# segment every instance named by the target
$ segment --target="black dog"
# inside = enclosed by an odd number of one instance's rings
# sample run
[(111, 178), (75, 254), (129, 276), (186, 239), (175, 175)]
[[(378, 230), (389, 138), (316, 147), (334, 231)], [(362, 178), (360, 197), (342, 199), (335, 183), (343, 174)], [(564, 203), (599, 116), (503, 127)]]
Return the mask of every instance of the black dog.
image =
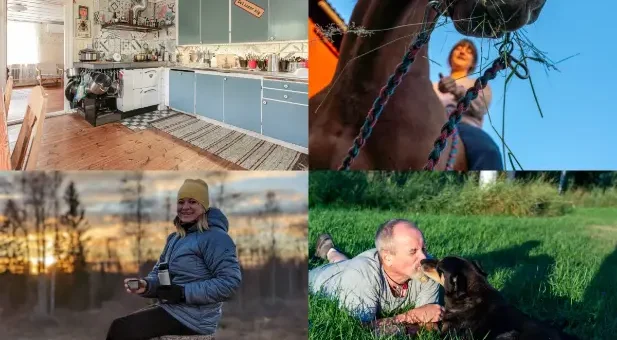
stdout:
[(422, 260), (422, 269), (426, 275), (443, 286), (445, 291), (445, 312), (442, 322), (442, 333), (453, 333), (460, 336), (472, 335), (474, 339), (517, 340), (577, 340), (577, 338), (554, 329), (528, 316), (509, 304), (499, 292), (488, 283), (486, 274), (477, 262), (473, 262), (459, 257), (446, 257), (441, 260), (431, 259)]

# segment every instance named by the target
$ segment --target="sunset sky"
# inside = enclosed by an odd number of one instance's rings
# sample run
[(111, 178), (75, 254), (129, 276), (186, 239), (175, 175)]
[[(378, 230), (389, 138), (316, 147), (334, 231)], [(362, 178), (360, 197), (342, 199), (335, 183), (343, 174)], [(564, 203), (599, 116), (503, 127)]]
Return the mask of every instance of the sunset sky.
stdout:
[[(258, 218), (257, 213), (263, 210), (266, 201), (265, 196), (268, 191), (274, 191), (283, 215), (275, 219), (277, 247), (279, 254), (284, 257), (305, 256), (306, 238), (302, 232), (290, 226), (306, 223), (308, 202), (308, 172), (272, 171), (263, 172), (229, 171), (224, 179), (225, 193), (241, 193), (245, 198), (236, 202), (231, 202), (223, 212), (228, 216), (230, 223), (230, 234), (238, 246), (239, 252), (249, 254), (251, 249), (261, 246), (267, 248), (271, 241), (271, 222)], [(122, 214), (126, 208), (121, 202), (123, 198), (121, 191), (123, 179), (127, 173), (118, 171), (89, 171), (87, 172), (63, 172), (65, 180), (60, 190), (61, 194), (72, 180), (74, 182), (91, 228), (86, 234), (88, 238), (89, 258), (96, 261), (106, 257), (106, 245), (111, 240), (121, 261), (132, 261), (132, 239), (124, 236), (125, 225), (122, 220)], [(145, 252), (157, 257), (162, 249), (167, 235), (173, 231), (171, 221), (167, 220), (168, 213), (165, 208), (166, 198), (170, 196), (172, 205), (169, 214), (172, 219), (175, 215), (175, 205), (177, 192), (185, 179), (202, 179), (209, 184), (209, 192), (212, 205), (220, 189), (221, 178), (219, 174), (203, 172), (151, 171), (144, 173), (145, 198), (154, 200), (155, 204), (151, 212), (150, 221), (144, 223), (148, 236), (144, 244)], [(16, 182), (17, 177), (12, 173), (0, 173), (0, 181), (14, 184), (16, 188), (9, 188), (0, 194), (0, 218), (8, 199), (13, 199), (21, 204), (22, 195)], [(48, 249), (53, 249), (53, 236), (51, 232), (46, 236)], [(66, 212), (64, 202), (60, 212)]]
[[(281, 207), (285, 211), (294, 212), (303, 210), (308, 203), (308, 173), (304, 172), (276, 171), (251, 172), (245, 171), (229, 171), (225, 186), (226, 192), (240, 192), (252, 197), (237, 204), (230, 210), (224, 212), (228, 214), (248, 213), (261, 209), (265, 202), (265, 193), (270, 190), (275, 191)], [(61, 192), (72, 179), (75, 183), (83, 204), (87, 209), (88, 218), (95, 220), (101, 217), (117, 214), (123, 212), (121, 186), (121, 181), (126, 173), (119, 171), (89, 171), (85, 172), (63, 172), (67, 178)], [(156, 210), (160, 215), (152, 218), (165, 219), (164, 205), (166, 197), (171, 197), (175, 203), (177, 192), (185, 179), (202, 179), (209, 183), (211, 202), (219, 189), (218, 184), (207, 171), (184, 172), (180, 174), (176, 171), (149, 171), (144, 173), (144, 183), (146, 190), (146, 197), (157, 201), (160, 208)], [(8, 198), (21, 199), (21, 193), (17, 190), (12, 190), (7, 193), (0, 195), (0, 206), (3, 206)], [(14, 179), (14, 174), (5, 172), (0, 177), (10, 182)]]

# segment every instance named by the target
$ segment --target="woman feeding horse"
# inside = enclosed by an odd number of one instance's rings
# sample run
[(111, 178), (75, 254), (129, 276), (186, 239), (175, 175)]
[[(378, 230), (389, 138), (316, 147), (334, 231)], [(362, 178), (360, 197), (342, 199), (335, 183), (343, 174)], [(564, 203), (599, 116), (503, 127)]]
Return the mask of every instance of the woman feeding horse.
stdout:
[[(489, 84), (479, 94), (477, 98), (471, 101), (469, 109), (462, 114), (462, 118), (457, 127), (460, 138), (465, 147), (468, 167), (471, 170), (503, 170), (502, 158), (498, 146), (493, 140), (482, 128), (484, 120), (484, 116), (488, 111), (493, 96)], [(451, 50), (448, 60), (452, 73), (448, 76), (440, 75), (440, 80), (434, 84), (434, 88), (448, 115), (455, 110), (459, 100), (464, 97), (468, 89), (474, 86), (475, 80), (468, 76), (476, 68), (478, 57), (477, 47), (470, 39), (462, 39)]]
[[(546, 0), (507, 0), (495, 1), (473, 0), (451, 0), (431, 1), (431, 7), (428, 0), (358, 0), (349, 21), (371, 34), (346, 33), (343, 38), (336, 70), (330, 84), (309, 100), (309, 164), (311, 169), (339, 169), (407, 171), (424, 169), (435, 148), (437, 138), (445, 136), (442, 130), (449, 120), (429, 78), (429, 65), (426, 39), (440, 14), (450, 17), (457, 31), (468, 36), (497, 38), (536, 21)], [(459, 141), (453, 170), (469, 170), (464, 142)], [(437, 170), (445, 170), (454, 140), (450, 136), (437, 161), (432, 160)], [(415, 38), (417, 43), (410, 47)]]
[(241, 272), (236, 253), (236, 246), (228, 234), (229, 224), (227, 218), (220, 210), (209, 206), (208, 186), (204, 181), (187, 179), (179, 190), (177, 198), (177, 215), (173, 221), (176, 231), (168, 236), (166, 244), (158, 261), (151, 272), (145, 278), (126, 278), (124, 284), (127, 292), (147, 298), (156, 298), (160, 301), (154, 305), (126, 316), (114, 320), (108, 331), (107, 340), (129, 340), (148, 339), (168, 335), (206, 335), (213, 339), (221, 316), (223, 302), (229, 300), (239, 287), (241, 282)]

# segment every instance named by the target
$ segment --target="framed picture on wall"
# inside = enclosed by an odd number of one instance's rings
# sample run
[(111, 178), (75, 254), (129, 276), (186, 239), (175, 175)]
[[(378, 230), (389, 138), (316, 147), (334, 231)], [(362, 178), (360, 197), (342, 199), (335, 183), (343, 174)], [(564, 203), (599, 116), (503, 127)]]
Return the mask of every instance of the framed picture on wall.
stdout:
[(78, 19), (76, 19), (75, 26), (75, 36), (78, 38), (90, 38), (91, 36), (91, 28), (90, 21), (86, 20)]
[(78, 8), (78, 18), (84, 20), (88, 20), (89, 18), (89, 8), (86, 6), (81, 6), (81, 4)]

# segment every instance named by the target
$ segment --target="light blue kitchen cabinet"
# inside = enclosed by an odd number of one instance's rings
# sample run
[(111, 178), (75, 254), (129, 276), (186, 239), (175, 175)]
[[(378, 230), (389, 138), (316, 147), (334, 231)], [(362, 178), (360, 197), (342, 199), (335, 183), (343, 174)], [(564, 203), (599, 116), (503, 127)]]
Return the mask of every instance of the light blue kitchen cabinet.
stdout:
[(224, 77), (218, 75), (202, 74), (196, 74), (195, 79), (196, 84), (195, 113), (224, 123)]
[(229, 0), (201, 0), (201, 44), (208, 44), (229, 43), (229, 29), (230, 11)]
[(201, 13), (200, 8), (201, 0), (178, 0), (177, 17), (178, 45), (189, 45), (200, 44), (201, 40), (200, 17)]
[(308, 106), (301, 105), (289, 102), (277, 101), (271, 100), (264, 98), (262, 103), (263, 135), (308, 148)]
[[(264, 13), (261, 17), (257, 17), (236, 5), (234, 0), (231, 0), (231, 43), (258, 42), (267, 42), (269, 35), (269, 15), (268, 0), (251, 0), (250, 2), (264, 9)], [(304, 20), (307, 21), (307, 10), (304, 15)]]
[(194, 72), (170, 70), (169, 81), (169, 99), (170, 107), (179, 111), (189, 113), (194, 113), (195, 87), (195, 74)]
[(309, 0), (269, 0), (269, 40), (279, 41), (298, 40), (308, 40), (308, 22), (307, 17)]
[(261, 79), (244, 78), (224, 76), (224, 107), (225, 123), (234, 126), (259, 133), (261, 133)]

